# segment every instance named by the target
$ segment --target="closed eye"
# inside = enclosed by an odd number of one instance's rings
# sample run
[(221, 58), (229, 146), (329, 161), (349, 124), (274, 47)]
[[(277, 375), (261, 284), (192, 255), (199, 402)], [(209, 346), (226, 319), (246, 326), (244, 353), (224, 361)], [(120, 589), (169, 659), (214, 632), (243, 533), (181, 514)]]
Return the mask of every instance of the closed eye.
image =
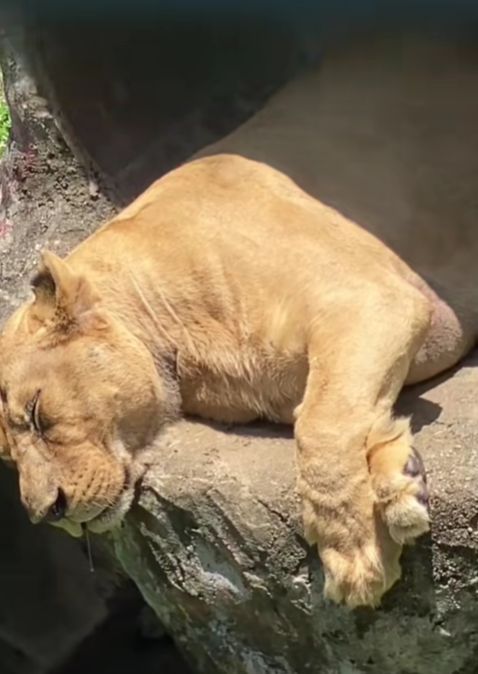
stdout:
[(26, 410), (29, 415), (30, 421), (33, 428), (38, 435), (42, 436), (45, 430), (42, 421), (40, 413), (40, 399), (41, 389), (39, 389), (34, 396), (27, 405)]

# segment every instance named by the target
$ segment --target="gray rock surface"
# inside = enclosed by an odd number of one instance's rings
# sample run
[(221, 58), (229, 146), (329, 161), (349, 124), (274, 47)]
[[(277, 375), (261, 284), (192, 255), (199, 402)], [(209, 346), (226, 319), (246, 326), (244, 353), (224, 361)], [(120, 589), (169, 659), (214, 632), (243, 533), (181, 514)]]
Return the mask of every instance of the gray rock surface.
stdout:
[(294, 484), (294, 440), (270, 426), (221, 430), (201, 424), (184, 422), (172, 433), (171, 445), (145, 481), (139, 502), (129, 519), (126, 529), (115, 537), (117, 555), (169, 632), (200, 671), (209, 674), (406, 674), (473, 674), (478, 666), (477, 533), (478, 464), (477, 458), (478, 414), (475, 392), (478, 383), (477, 358), (469, 360), (457, 373), (425, 391), (409, 390), (402, 397), (399, 408), (413, 414), (417, 448), (422, 452), (428, 469), (432, 496), (433, 535), (405, 553), (405, 578), (385, 597), (382, 608), (376, 612), (366, 609), (351, 611), (325, 603), (322, 598), (322, 573), (315, 555), (302, 544)]
[[(172, 431), (171, 440), (144, 482), (139, 498), (123, 529), (110, 538), (119, 560), (197, 672), (205, 674), (472, 674), (478, 670), (477, 526), (478, 470), (476, 443), (478, 437), (477, 370), (474, 356), (454, 374), (423, 388), (404, 393), (399, 407), (414, 415), (417, 445), (426, 460), (432, 495), (433, 534), (405, 554), (404, 579), (387, 595), (380, 610), (349, 610), (324, 603), (322, 596), (322, 572), (315, 554), (302, 543), (294, 483), (294, 447), (289, 431), (263, 426), (224, 430), (193, 422), (183, 422)], [(4, 56), (9, 100), (16, 112), (13, 142), (3, 167), (0, 230), (0, 259), (2, 278), (0, 313), (2, 321), (23, 296), (39, 247), (46, 245), (62, 252), (89, 233), (114, 207), (90, 183), (59, 132), (54, 132), (52, 118), (32, 89), (32, 81), (21, 74), (7, 52)], [(14, 631), (0, 643), (0, 657), (8, 661), (15, 641)], [(11, 672), (40, 673), (30, 662), (23, 669), (15, 665)], [(36, 534), (49, 554), (48, 534), (38, 528)], [(31, 662), (40, 662), (33, 639), (30, 646)], [(9, 505), (0, 501), (1, 530)], [(36, 555), (36, 549), (27, 539), (23, 549)], [(3, 578), (13, 586), (15, 576), (11, 570)], [(26, 554), (20, 550), (17, 558), (27, 565)], [(71, 146), (76, 147), (70, 131), (65, 133)], [(26, 53), (19, 37), (17, 52)]]

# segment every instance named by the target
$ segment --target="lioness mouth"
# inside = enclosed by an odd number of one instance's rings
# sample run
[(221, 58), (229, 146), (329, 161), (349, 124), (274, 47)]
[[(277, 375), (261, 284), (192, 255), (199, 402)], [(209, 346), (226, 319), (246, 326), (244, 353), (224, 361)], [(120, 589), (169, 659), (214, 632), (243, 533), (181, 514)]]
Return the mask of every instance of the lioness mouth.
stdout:
[(133, 481), (129, 466), (123, 466), (124, 472), (124, 478), (123, 487), (113, 502), (105, 507), (90, 518), (79, 521), (66, 517), (52, 524), (64, 529), (72, 536), (78, 538), (90, 532), (95, 533), (102, 533), (120, 524), (130, 507), (134, 498), (136, 490), (136, 485)]

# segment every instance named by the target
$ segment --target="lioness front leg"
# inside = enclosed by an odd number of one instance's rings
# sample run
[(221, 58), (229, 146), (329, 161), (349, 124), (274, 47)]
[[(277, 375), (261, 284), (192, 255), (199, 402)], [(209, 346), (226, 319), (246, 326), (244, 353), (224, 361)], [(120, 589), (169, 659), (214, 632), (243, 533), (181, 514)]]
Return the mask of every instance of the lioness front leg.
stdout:
[[(401, 389), (412, 361), (428, 330), (430, 311), (425, 298), (411, 291), (390, 295), (377, 289), (373, 298), (367, 288), (366, 304), (358, 302), (332, 309), (314, 323), (308, 342), (309, 374), (304, 398), (296, 413), (295, 433), (298, 449), (298, 485), (302, 499), (305, 536), (309, 543), (316, 543), (324, 566), (326, 596), (338, 602), (345, 601), (349, 606), (378, 605), (383, 594), (401, 577), (399, 558), (404, 540), (424, 532), (428, 526), (428, 513), (416, 500), (420, 493), (413, 490), (404, 472), (411, 451), (408, 432), (403, 420), (393, 420), (392, 407)], [(369, 437), (375, 442), (369, 453)]]

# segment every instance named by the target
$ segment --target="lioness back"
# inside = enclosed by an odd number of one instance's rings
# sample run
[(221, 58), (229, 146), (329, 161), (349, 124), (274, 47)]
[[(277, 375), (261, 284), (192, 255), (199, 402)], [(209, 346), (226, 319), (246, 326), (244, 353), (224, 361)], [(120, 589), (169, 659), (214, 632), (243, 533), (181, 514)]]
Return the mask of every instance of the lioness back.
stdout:
[[(171, 340), (180, 345), (178, 362), (184, 411), (224, 421), (244, 421), (262, 416), (289, 423), (303, 395), (307, 374), (306, 343), (309, 326), (333, 306), (376, 287), (399, 288), (403, 278), (412, 281), (416, 275), (377, 239), (305, 193), (287, 177), (268, 166), (232, 154), (198, 159), (160, 179), (127, 209), (77, 248), (67, 259), (77, 269), (84, 268), (103, 296), (129, 294), (132, 280)], [(137, 315), (131, 319), (141, 325)]]

